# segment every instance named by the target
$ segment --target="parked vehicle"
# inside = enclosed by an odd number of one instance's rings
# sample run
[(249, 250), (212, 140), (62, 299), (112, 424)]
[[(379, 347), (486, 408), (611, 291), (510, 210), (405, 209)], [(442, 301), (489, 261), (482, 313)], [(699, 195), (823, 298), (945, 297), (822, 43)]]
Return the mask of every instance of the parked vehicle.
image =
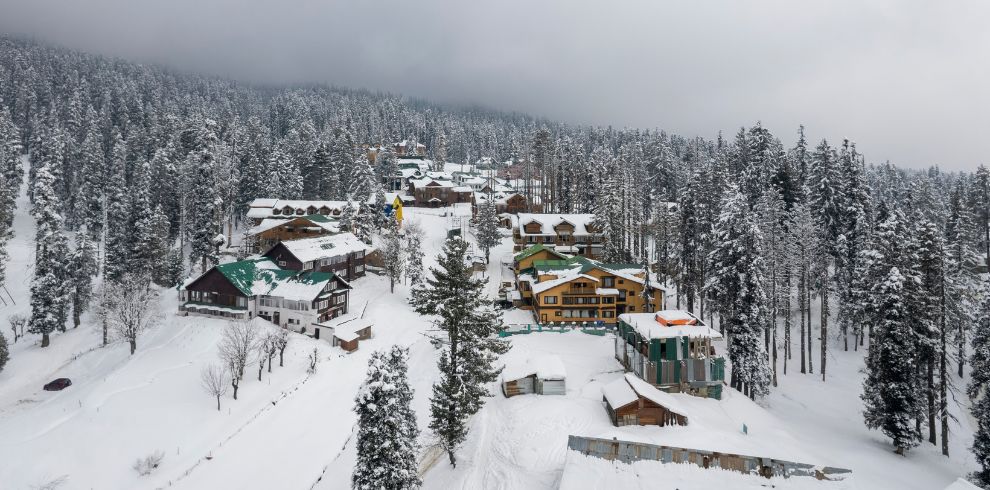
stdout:
[(60, 391), (66, 388), (72, 384), (71, 380), (68, 378), (58, 378), (44, 385), (44, 391)]

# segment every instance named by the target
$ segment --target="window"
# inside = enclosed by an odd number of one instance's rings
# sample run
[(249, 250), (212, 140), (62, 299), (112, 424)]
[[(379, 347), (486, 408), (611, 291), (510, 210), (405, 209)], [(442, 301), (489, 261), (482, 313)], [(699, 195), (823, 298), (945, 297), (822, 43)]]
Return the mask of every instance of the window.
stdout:
[(614, 313), (616, 312), (610, 311), (603, 311), (602, 317), (605, 318), (614, 318)]
[(355, 266), (355, 273), (362, 273), (365, 271), (365, 267), (362, 263), (362, 265), (359, 265)]
[(615, 298), (613, 297), (603, 297), (602, 300), (602, 304), (614, 304), (615, 302)]
[(313, 268), (313, 261), (308, 261), (303, 264), (303, 270), (309, 270)]
[(631, 312), (637, 311), (636, 310), (635, 306), (630, 305), (628, 309)]
[(624, 284), (624, 281), (621, 279), (619, 279), (618, 282), (618, 284)]
[(555, 317), (560, 317), (562, 316), (562, 312), (559, 310), (555, 311)]
[(281, 303), (280, 298), (268, 296), (260, 296), (258, 300), (259, 306), (270, 307), (280, 307)]
[(345, 304), (346, 300), (346, 295), (337, 295), (339, 296), (334, 296), (333, 300), (335, 305)]
[(286, 265), (286, 261), (282, 260), (281, 260), (277, 262), (280, 267), (285, 267)]
[(557, 304), (557, 296), (545, 296), (543, 299), (544, 304)]
[(610, 276), (606, 276), (602, 278), (602, 283), (603, 287), (608, 288), (610, 288), (614, 286), (615, 282), (615, 278)]
[(236, 305), (239, 307), (246, 307), (247, 305), (247, 298), (245, 297), (237, 297), (236, 301)]

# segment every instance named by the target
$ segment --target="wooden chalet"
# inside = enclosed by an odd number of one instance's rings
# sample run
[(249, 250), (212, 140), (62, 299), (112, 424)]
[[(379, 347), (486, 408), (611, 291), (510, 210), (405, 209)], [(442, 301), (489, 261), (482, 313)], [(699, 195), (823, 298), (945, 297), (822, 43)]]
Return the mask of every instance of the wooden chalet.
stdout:
[(246, 243), (249, 253), (259, 253), (269, 249), (280, 242), (308, 238), (325, 235), (339, 233), (340, 231), (338, 222), (325, 215), (313, 214), (288, 219), (274, 218), (265, 218), (257, 225), (248, 230)]
[(603, 400), (606, 410), (613, 425), (617, 426), (638, 425), (655, 425), (660, 426), (677, 425), (681, 426), (688, 425), (688, 415), (686, 410), (682, 408), (675, 396), (661, 391), (628, 372), (623, 377), (603, 386)]
[[(316, 200), (287, 200), (267, 198), (259, 198), (251, 202), (246, 217), (256, 226), (262, 223), (263, 219), (272, 218), (284, 219), (311, 215), (319, 215), (333, 217), (339, 217), (348, 205), (348, 201)], [(356, 208), (360, 206), (360, 202), (354, 201), (349, 204)]]
[(456, 203), (474, 203), (474, 192), (470, 187), (457, 185), (454, 181), (437, 178), (426, 177), (409, 181), (409, 192), (414, 197), (416, 206), (423, 207), (441, 207), (450, 206)]
[(706, 325), (691, 313), (680, 310), (665, 310), (654, 313), (629, 313), (620, 315), (615, 338), (615, 358), (627, 369), (643, 380), (668, 392), (681, 392), (703, 397), (720, 399), (725, 377), (725, 360), (716, 354), (711, 340), (722, 338), (720, 333)]
[(520, 294), (517, 306), (524, 309), (533, 309), (539, 324), (577, 323), (616, 324), (620, 315), (630, 312), (647, 312), (661, 310), (664, 303), (664, 291), (647, 277), (647, 271), (635, 264), (603, 263), (579, 256), (550, 260), (535, 260), (540, 257), (553, 257), (561, 255), (554, 249), (534, 246), (516, 256), (517, 274), (516, 287)]
[(518, 252), (537, 244), (555, 248), (558, 252), (580, 255), (593, 259), (601, 256), (603, 236), (594, 226), (594, 214), (539, 214), (521, 213), (517, 215), (516, 225), (513, 229), (514, 252)]
[(231, 263), (217, 265), (198, 277), (180, 286), (180, 314), (209, 316), (245, 320), (259, 316), (277, 325), (302, 331), (314, 324), (330, 320), (347, 312), (350, 286), (346, 280), (327, 272), (284, 270), (267, 258), (254, 258)]
[(350, 281), (365, 275), (366, 269), (365, 261), (367, 253), (373, 249), (351, 233), (338, 233), (317, 237), (280, 242), (268, 249), (263, 255), (284, 269), (307, 271), (331, 272)]

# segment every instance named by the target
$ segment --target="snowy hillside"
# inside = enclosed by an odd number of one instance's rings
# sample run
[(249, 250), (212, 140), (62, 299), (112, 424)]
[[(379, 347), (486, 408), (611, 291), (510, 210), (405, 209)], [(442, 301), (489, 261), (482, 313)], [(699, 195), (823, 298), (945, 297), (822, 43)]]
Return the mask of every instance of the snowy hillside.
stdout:
[[(123, 343), (100, 349), (100, 336), (88, 315), (82, 327), (54, 336), (51, 348), (40, 349), (36, 335), (12, 345), (12, 359), (0, 376), (0, 487), (21, 489), (61, 480), (65, 489), (215, 488), (347, 489), (355, 457), (353, 400), (372, 351), (396, 344), (410, 346), (410, 378), (416, 393), (414, 407), (425, 434), (430, 387), (437, 377), (435, 350), (422, 334), (432, 326), (407, 306), (408, 289), (401, 284), (389, 295), (387, 279), (373, 274), (355, 281), (351, 307), (374, 321), (374, 338), (349, 355), (325, 342), (294, 334), (284, 364), (257, 380), (256, 367), (250, 366), (237, 402), (225, 396), (220, 412), (199, 384), (200, 369), (215, 360), (223, 320), (175, 316), (176, 292), (163, 290), (160, 306), (166, 321), (141, 339), (134, 357)], [(770, 397), (756, 404), (730, 389), (722, 401), (685, 398), (693, 419), (688, 427), (611, 427), (601, 401), (601, 386), (623, 374), (613, 355), (612, 337), (573, 333), (515, 335), (504, 363), (517, 363), (540, 353), (559, 354), (568, 370), (566, 397), (527, 395), (507, 399), (497, 394), (471, 422), (471, 431), (456, 470), (440, 457), (424, 476), (424, 488), (507, 489), (599, 488), (620, 484), (636, 488), (761, 488), (769, 483), (778, 488), (940, 489), (975, 467), (967, 450), (972, 431), (969, 419), (956, 404), (952, 458), (943, 458), (935, 447), (924, 444), (904, 457), (895, 456), (884, 437), (863, 427), (860, 401), (862, 354), (831, 349), (834, 361), (826, 383), (817, 375), (787, 374)], [(772, 456), (851, 469), (854, 474), (844, 482), (819, 482), (809, 479), (772, 480), (687, 467), (640, 463), (623, 466), (568, 453), (567, 435), (604, 437)], [(7, 284), (17, 304), (4, 307), (3, 314), (26, 311), (32, 230), (26, 197), (20, 197)], [(446, 233), (447, 220), (439, 210), (406, 209), (407, 219), (419, 222), (425, 231), (426, 266), (432, 265)], [(510, 248), (507, 241), (495, 250), (487, 273), (494, 293)], [(139, 476), (131, 467), (135, 460), (160, 450), (165, 455), (161, 466), (149, 476)], [(42, 392), (41, 385), (55, 377), (70, 377), (74, 385), (61, 392)], [(322, 359), (315, 374), (308, 375), (306, 356), (316, 346)]]

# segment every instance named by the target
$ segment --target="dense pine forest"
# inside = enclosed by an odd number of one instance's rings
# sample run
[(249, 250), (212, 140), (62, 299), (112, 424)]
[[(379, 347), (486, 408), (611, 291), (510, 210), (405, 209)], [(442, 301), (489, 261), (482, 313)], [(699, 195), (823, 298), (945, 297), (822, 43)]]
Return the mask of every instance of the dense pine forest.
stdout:
[[(622, 129), (579, 126), (476, 107), (445, 106), (395, 95), (317, 85), (268, 87), (185, 73), (0, 37), (0, 259), (5, 259), (16, 197), (26, 178), (37, 226), (29, 329), (49, 344), (51, 335), (98, 301), (94, 284), (119, 284), (139, 276), (167, 288), (219, 261), (217, 239), (242, 225), (248, 202), (259, 197), (368, 201), (397, 167), (389, 145), (402, 139), (423, 142), (436, 162), (510, 161), (521, 168), (526, 199), (543, 203), (547, 213), (592, 213), (606, 236), (605, 261), (642, 264), (677, 292), (668, 301), (711, 321), (728, 336), (732, 387), (756, 399), (772, 391), (782, 375), (813, 374), (827, 383), (829, 349), (866, 350), (867, 375), (862, 394), (865, 424), (886, 434), (899, 454), (923, 442), (939, 445), (947, 456), (951, 434), (947, 404), (955, 392), (969, 395), (979, 427), (973, 450), (984, 469), (978, 479), (990, 485), (990, 399), (984, 395), (990, 380), (990, 296), (983, 284), (990, 252), (990, 172), (984, 166), (971, 173), (903, 169), (890, 162), (873, 162), (852, 140), (830, 141), (814, 137), (814, 128), (766, 128), (757, 121), (732, 133), (689, 138), (653, 129)], [(385, 146), (373, 162), (363, 147)]]

